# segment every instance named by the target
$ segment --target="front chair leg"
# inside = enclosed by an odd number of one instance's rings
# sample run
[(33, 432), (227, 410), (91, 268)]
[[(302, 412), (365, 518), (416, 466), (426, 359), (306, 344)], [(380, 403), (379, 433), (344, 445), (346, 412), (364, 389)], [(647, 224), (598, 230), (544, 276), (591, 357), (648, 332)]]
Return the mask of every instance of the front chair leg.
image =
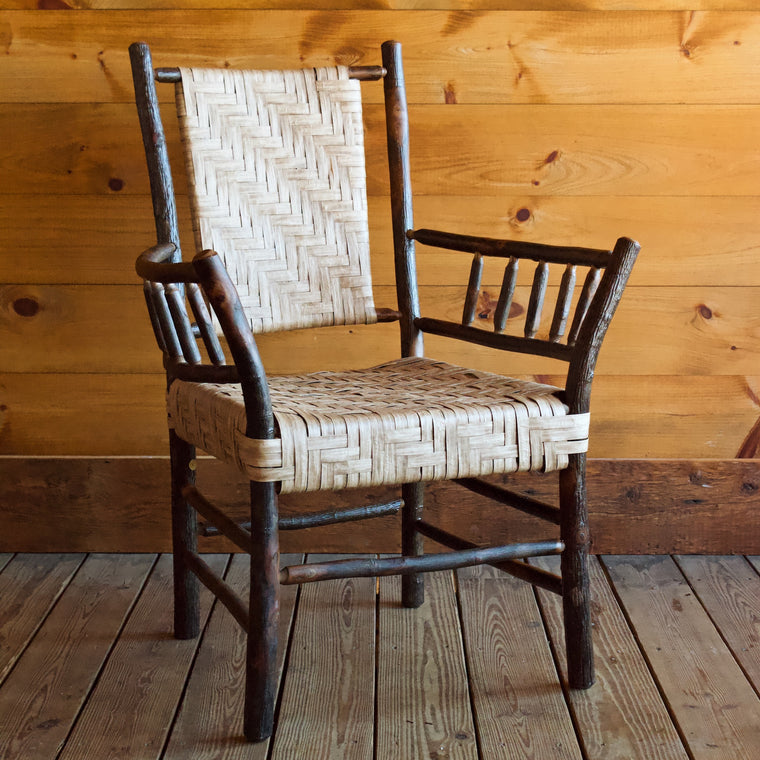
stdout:
[(585, 454), (570, 455), (569, 467), (560, 472), (561, 538), (565, 545), (561, 560), (563, 608), (569, 687), (576, 689), (587, 689), (595, 682), (594, 670), (590, 602), (590, 589), (588, 569), (588, 555), (590, 544), (585, 478), (586, 462)]
[(279, 558), (277, 497), (274, 483), (261, 483), (251, 482), (251, 524), (252, 548), (250, 566), (249, 626), (247, 644), (245, 702), (244, 711), (244, 735), (250, 741), (261, 741), (272, 735), (278, 676), (277, 666), (279, 615)]
[[(423, 552), (423, 537), (417, 532), (415, 524), (422, 516), (423, 507), (424, 487), (423, 483), (402, 484), (402, 497), (404, 505), (402, 511), (402, 555), (407, 556), (421, 556)], [(402, 603), (404, 607), (415, 608), (421, 606), (424, 601), (424, 583), (423, 576), (419, 574), (402, 575)]]
[(200, 623), (199, 598), (199, 583), (197, 577), (187, 568), (186, 553), (197, 551), (197, 520), (195, 511), (188, 503), (181, 493), (184, 488), (195, 484), (195, 471), (191, 468), (195, 458), (195, 447), (181, 439), (174, 431), (170, 430), (171, 497), (173, 560), (174, 600), (174, 634), (177, 639), (190, 639), (198, 636)]

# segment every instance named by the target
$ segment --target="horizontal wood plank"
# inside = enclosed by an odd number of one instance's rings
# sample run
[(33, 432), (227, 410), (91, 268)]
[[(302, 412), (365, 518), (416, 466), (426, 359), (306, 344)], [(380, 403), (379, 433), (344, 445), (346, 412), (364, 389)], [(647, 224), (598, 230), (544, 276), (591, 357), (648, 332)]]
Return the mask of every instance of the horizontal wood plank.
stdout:
[[(591, 606), (596, 678), (595, 684), (589, 690), (568, 690), (567, 695), (578, 731), (582, 737), (586, 756), (595, 760), (687, 760), (688, 756), (674, 727), (645, 660), (617, 602), (614, 593), (596, 557), (591, 556), (589, 566), (591, 585)], [(542, 590), (537, 591), (558, 666), (566, 684), (567, 678), (561, 597)], [(560, 573), (560, 557), (531, 558), (530, 563), (554, 573)]]
[[(593, 544), (596, 551), (610, 553), (760, 553), (760, 471), (757, 460), (590, 460), (588, 482)], [(170, 551), (168, 459), (164, 458), (52, 458), (32, 459), (0, 457), (0, 501), (5, 529), (0, 537), (0, 551)], [(529, 541), (552, 537), (555, 530), (521, 513), (510, 511), (453, 484), (430, 484), (426, 489), (426, 514), (429, 520), (474, 542), (489, 545), (519, 536)], [(400, 527), (396, 517), (384, 517), (351, 524), (290, 532), (282, 536), (283, 551), (399, 551)], [(211, 460), (199, 460), (199, 485), (212, 501), (226, 507), (234, 519), (247, 520), (247, 484), (230, 466)], [(375, 489), (282, 497), (282, 513), (317, 511), (379, 502), (395, 496), (396, 489)], [(494, 481), (536, 498), (556, 502), (557, 474), (498, 477)], [(233, 549), (223, 538), (200, 538), (204, 551)]]
[[(0, 374), (0, 455), (41, 456), (160, 456), (166, 454), (168, 442), (165, 412), (164, 379), (162, 375), (72, 374), (11, 374)], [(759, 417), (760, 376), (674, 376), (600, 375), (593, 384), (590, 456), (625, 458), (657, 457), (664, 458), (684, 457), (729, 459), (736, 457), (744, 441)], [(456, 362), (456, 357), (438, 349), (430, 340), (431, 355)], [(558, 375), (541, 375), (534, 378), (552, 384), (564, 382)], [(482, 369), (502, 369), (482, 363), (471, 362)], [(438, 339), (443, 350), (445, 339)]]
[(604, 561), (634, 630), (652, 667), (656, 673), (660, 688), (668, 703), (693, 759), (750, 760), (760, 752), (760, 700), (746, 680), (729, 650), (672, 559), (668, 557), (605, 557)]
[[(409, 94), (412, 103), (594, 103), (711, 102), (750, 103), (760, 84), (756, 63), (760, 39), (760, 14), (728, 13), (731, 8), (758, 10), (745, 0), (703, 0), (685, 7), (682, 0), (632, 0), (623, 12), (609, 0), (554, 0), (466, 3), (411, 2), (351, 3), (346, 0), (318, 3), (256, 3), (263, 11), (237, 0), (164, 0), (151, 7), (149, 26), (141, 9), (146, 0), (119, 0), (105, 5), (124, 12), (63, 14), (5, 13), (8, 72), (0, 89), (0, 101), (131, 102), (132, 87), (126, 50), (131, 41), (148, 38), (157, 65), (227, 65), (244, 68), (284, 68), (333, 64), (362, 65), (379, 63), (379, 45), (387, 38), (403, 42)], [(712, 5), (721, 12), (711, 13), (662, 12), (676, 7), (691, 11)], [(370, 98), (380, 101), (380, 87), (367, 88)], [(651, 8), (659, 13), (638, 13), (636, 8)], [(62, 8), (80, 2), (57, 0)], [(214, 8), (212, 24), (206, 11), (203, 6)], [(388, 14), (387, 9), (414, 11)], [(615, 13), (598, 12), (611, 5)]]
[[(11, 373), (160, 373), (162, 360), (151, 331), (141, 285), (0, 285), (0, 327), (5, 334), (0, 346), (0, 363)], [(627, 288), (606, 338), (598, 366), (598, 375), (751, 375), (756, 371), (760, 354), (760, 316), (756, 307), (760, 294), (758, 287), (669, 287)], [(369, 366), (398, 357), (398, 328), (394, 323), (264, 335), (257, 339), (265, 365), (271, 374)], [(448, 339), (428, 337), (428, 354), (462, 366), (474, 365), (498, 372), (507, 366), (512, 375), (561, 373), (566, 365), (548, 358), (504, 353)], [(460, 321), (467, 280), (458, 286), (421, 286), (420, 299), (423, 315)], [(504, 267), (489, 263), (477, 303), (475, 325), (491, 332)], [(517, 287), (505, 333), (521, 336), (529, 303), (530, 287)], [(549, 287), (538, 336), (547, 340), (558, 289)], [(395, 306), (395, 290), (388, 286), (374, 288), (377, 305)], [(467, 255), (458, 261), (470, 262)]]
[[(463, 105), (453, 108), (428, 105), (410, 106), (412, 184), (418, 194), (481, 196), (499, 194), (590, 196), (756, 196), (760, 157), (755, 146), (755, 133), (760, 105), (674, 105)], [(0, 145), (0, 161), (6, 181), (0, 190), (6, 193), (147, 194), (148, 188), (143, 151), (132, 104), (15, 104), (0, 111), (0, 131), (10, 137)], [(384, 110), (379, 104), (365, 107), (368, 195), (388, 195)], [(169, 150), (180, 186), (182, 163), (177, 133), (167, 127)]]
[[(327, 10), (376, 10), (380, 7), (389, 10), (449, 10), (464, 13), (478, 11), (503, 10), (526, 10), (526, 0), (383, 0), (382, 4), (376, 0), (57, 0), (41, 4), (41, 0), (5, 0), (4, 7), (10, 9), (36, 9), (43, 7), (53, 9), (110, 10), (133, 9), (149, 10), (166, 9), (194, 9)], [(622, 9), (619, 0), (535, 0), (528, 6), (534, 10), (556, 11), (683, 10), (756, 10), (754, 0), (626, 0)]]
[[(759, 197), (645, 197), (527, 196), (508, 194), (500, 196), (418, 196), (414, 202), (416, 226), (492, 237), (577, 246), (610, 247), (621, 234), (636, 238), (643, 245), (629, 282), (629, 286), (736, 286), (739, 271), (741, 286), (760, 286), (760, 250), (756, 219)], [(0, 225), (5, 233), (0, 244), (6, 255), (0, 256), (0, 282), (8, 284), (136, 284), (134, 263), (138, 254), (155, 241), (150, 196), (114, 194), (108, 195), (6, 195), (0, 208)], [(381, 196), (368, 199), (373, 282), (377, 286), (393, 286), (394, 280), (389, 198)], [(418, 279), (421, 286), (465, 284), (470, 257), (417, 246)], [(189, 220), (183, 213), (180, 233), (185, 244), (185, 258), (193, 256), (193, 237)], [(519, 284), (530, 284), (530, 272), (521, 272)], [(559, 284), (556, 275), (549, 282)]]
[(0, 733), (0, 756), (7, 758), (50, 758), (57, 757), (95, 681), (117, 635), (155, 560), (152, 555), (92, 556), (87, 559), (3, 686), (0, 692), (0, 715), (4, 716)]

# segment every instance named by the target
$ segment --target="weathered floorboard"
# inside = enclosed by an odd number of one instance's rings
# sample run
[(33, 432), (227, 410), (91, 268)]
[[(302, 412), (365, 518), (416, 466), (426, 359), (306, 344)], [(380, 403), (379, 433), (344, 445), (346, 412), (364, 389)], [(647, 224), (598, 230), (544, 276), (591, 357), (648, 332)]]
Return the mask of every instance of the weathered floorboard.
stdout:
[(543, 760), (548, 758), (581, 759), (581, 754), (559, 681), (534, 595), (530, 586), (498, 571), (482, 566), (457, 571), (465, 647), (481, 755), (491, 758), (504, 757)]
[[(0, 688), (0, 755), (5, 760), (89, 760), (100, 757), (127, 760), (263, 760), (279, 742), (278, 758), (402, 758), (411, 760), (450, 757), (484, 760), (572, 757), (595, 760), (743, 760), (758, 757), (760, 702), (751, 684), (751, 665), (738, 666), (734, 657), (753, 656), (757, 641), (756, 584), (760, 578), (760, 557), (740, 557), (677, 558), (694, 583), (693, 589), (668, 557), (606, 557), (608, 572), (592, 558), (592, 604), (598, 681), (589, 691), (565, 690), (559, 598), (539, 592), (540, 615), (533, 590), (489, 569), (459, 570), (459, 598), (449, 572), (428, 577), (426, 602), (419, 610), (399, 608), (398, 579), (348, 581), (284, 589), (280, 637), (287, 639), (291, 608), (298, 621), (290, 634), (291, 652), (280, 651), (286, 667), (278, 722), (271, 745), (245, 743), (241, 736), (243, 637), (228, 612), (216, 604), (198, 642), (175, 642), (170, 635), (171, 588), (168, 556), (154, 565), (154, 556), (94, 555), (85, 560), (51, 609), (38, 603), (36, 632)], [(243, 589), (247, 580), (247, 560), (235, 555), (226, 578)], [(475, 729), (456, 730), (472, 719), (466, 691), (468, 679), (476, 715)], [(534, 561), (554, 570), (556, 557)], [(210, 559), (222, 569), (225, 557)]]
[[(373, 756), (375, 658), (376, 581), (370, 577), (309, 584), (301, 589), (276, 734), (273, 741), (272, 760), (315, 758), (370, 760)], [(313, 555), (309, 558), (317, 562), (336, 557), (329, 555)]]
[(0, 692), (0, 758), (56, 758), (95, 681), (115, 639), (155, 559), (154, 555), (90, 555), (77, 573), (5, 682)]
[[(159, 758), (177, 709), (198, 644), (198, 640), (175, 640), (172, 634), (173, 619), (171, 555), (162, 555), (156, 564), (137, 604), (117, 641), (100, 678), (77, 722), (60, 756), (60, 760), (80, 760), (84, 758)], [(202, 626), (211, 610), (212, 594), (201, 588), (201, 622)], [(228, 559), (226, 555), (207, 556), (207, 561), (217, 573), (222, 573)]]
[(693, 760), (752, 760), (760, 755), (760, 701), (673, 560), (669, 557), (604, 557), (603, 558), (636, 636), (657, 678), (659, 685)]
[[(591, 556), (590, 565), (592, 599), (591, 604), (596, 675), (596, 682), (588, 691), (568, 690), (566, 695), (582, 742), (586, 760), (687, 760), (688, 756), (674, 727), (644, 659), (597, 559)], [(566, 658), (561, 598), (539, 589), (539, 600), (562, 677), (566, 684)], [(530, 563), (558, 574), (560, 562), (558, 557), (530, 559)]]
[[(270, 741), (253, 744), (242, 741), (246, 641), (244, 632), (223, 606), (217, 603), (213, 611), (199, 649), (178, 717), (162, 760), (266, 760)], [(284, 665), (298, 589), (294, 586), (280, 588), (279, 669)], [(249, 578), (249, 563), (247, 555), (236, 555), (232, 560), (225, 580), (245, 599)], [(281, 565), (301, 562), (301, 555), (281, 555)]]
[(379, 581), (377, 700), (377, 736), (376, 757), (381, 758), (428, 758), (443, 757), (455, 760), (474, 760), (478, 757), (456, 601), (451, 571), (425, 575), (425, 602), (419, 609), (401, 607), (401, 581), (399, 577), (384, 577)]
[(28, 643), (44, 621), (47, 614), (63, 592), (84, 559), (82, 554), (18, 554), (8, 563), (0, 575), (0, 684), (8, 674)]
[(689, 556), (676, 556), (676, 561), (705, 608), (715, 626), (719, 631), (756, 690), (760, 695), (760, 577), (746, 559), (740, 556)]

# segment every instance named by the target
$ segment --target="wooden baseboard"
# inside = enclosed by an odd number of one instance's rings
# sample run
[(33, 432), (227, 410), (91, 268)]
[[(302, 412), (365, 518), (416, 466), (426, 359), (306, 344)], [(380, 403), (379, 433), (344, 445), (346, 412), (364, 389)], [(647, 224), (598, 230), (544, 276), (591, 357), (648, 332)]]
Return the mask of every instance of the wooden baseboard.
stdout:
[[(90, 458), (86, 457), (0, 457), (0, 552), (157, 552), (170, 550), (168, 459), (159, 457)], [(617, 460), (593, 459), (589, 461), (588, 489), (594, 552), (617, 554), (660, 553), (760, 554), (760, 459), (716, 460)], [(496, 504), (449, 483), (435, 483), (427, 486), (426, 517), (444, 528), (484, 544), (551, 537), (555, 530), (540, 521)], [(398, 551), (398, 517), (384, 517), (357, 523), (287, 533), (282, 536), (282, 551)], [(199, 460), (199, 487), (212, 499), (228, 505), (231, 516), (244, 520), (247, 510), (247, 484), (232, 468), (213, 460)], [(385, 488), (360, 491), (281, 498), (281, 512), (318, 510), (380, 501), (393, 493)], [(529, 494), (552, 500), (556, 491), (556, 474), (496, 477), (492, 479)], [(201, 538), (202, 551), (227, 550), (231, 548), (224, 538)]]

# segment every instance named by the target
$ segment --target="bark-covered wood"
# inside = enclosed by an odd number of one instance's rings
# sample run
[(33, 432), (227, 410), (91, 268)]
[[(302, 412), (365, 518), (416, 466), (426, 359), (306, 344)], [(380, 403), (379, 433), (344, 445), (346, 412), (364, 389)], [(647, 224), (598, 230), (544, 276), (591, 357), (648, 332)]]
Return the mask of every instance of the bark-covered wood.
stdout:
[(408, 557), (407, 556), (360, 560), (356, 559), (338, 560), (328, 563), (316, 563), (287, 567), (280, 572), (280, 582), (285, 585), (351, 577), (368, 577), (412, 574), (503, 562), (509, 559), (525, 558), (559, 553), (563, 547), (557, 540), (532, 543), (514, 544), (505, 546), (467, 549), (459, 551)]

